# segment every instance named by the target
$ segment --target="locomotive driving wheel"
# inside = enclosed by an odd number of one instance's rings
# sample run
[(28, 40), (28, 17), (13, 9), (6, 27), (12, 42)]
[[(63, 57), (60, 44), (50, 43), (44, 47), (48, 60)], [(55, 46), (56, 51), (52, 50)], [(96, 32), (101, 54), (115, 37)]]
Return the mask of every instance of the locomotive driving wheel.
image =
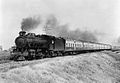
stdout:
[(51, 53), (52, 58), (53, 57), (59, 56), (58, 55), (58, 53), (53, 51)]
[(18, 56), (17, 60), (20, 61), (24, 61), (25, 59), (25, 57), (21, 55), (19, 56)]
[(44, 55), (41, 51), (38, 55), (40, 59), (43, 59), (45, 55)]
[(24, 61), (25, 59), (25, 57), (21, 55), (16, 55), (14, 58), (15, 61)]

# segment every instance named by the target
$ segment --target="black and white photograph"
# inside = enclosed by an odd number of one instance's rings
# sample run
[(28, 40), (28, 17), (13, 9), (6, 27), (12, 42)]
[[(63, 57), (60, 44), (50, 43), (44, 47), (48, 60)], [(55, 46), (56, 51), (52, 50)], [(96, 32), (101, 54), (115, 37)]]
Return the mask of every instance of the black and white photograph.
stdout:
[(0, 0), (0, 83), (120, 83), (120, 0)]

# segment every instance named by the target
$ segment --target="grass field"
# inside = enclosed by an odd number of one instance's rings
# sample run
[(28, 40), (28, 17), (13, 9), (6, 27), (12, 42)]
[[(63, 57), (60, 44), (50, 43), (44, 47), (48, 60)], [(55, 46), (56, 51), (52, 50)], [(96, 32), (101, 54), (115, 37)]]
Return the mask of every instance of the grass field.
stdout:
[[(116, 58), (119, 58), (120, 56), (120, 54), (118, 54), (111, 52), (94, 52), (96, 53), (91, 53), (81, 54), (74, 56), (67, 56), (61, 57), (49, 58), (38, 60), (29, 61), (16, 63), (12, 62), (1, 65), (0, 66), (1, 67), (0, 69), (6, 70), (7, 67), (7, 71), (3, 71), (1, 70), (0, 75), (0, 83), (120, 83), (120, 61)], [(6, 68), (4, 69), (2, 68)], [(117, 57), (116, 56), (117, 54)]]
[(10, 56), (10, 52), (5, 50), (6, 51), (0, 51), (0, 61), (8, 60)]

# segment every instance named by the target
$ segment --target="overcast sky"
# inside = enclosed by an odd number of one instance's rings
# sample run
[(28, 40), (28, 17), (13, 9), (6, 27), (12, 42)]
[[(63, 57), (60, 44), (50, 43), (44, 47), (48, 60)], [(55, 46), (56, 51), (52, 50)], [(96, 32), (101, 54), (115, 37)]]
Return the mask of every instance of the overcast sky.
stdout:
[[(104, 43), (110, 43), (114, 41), (119, 35), (120, 37), (120, 0), (2, 0), (0, 10), (1, 8), (0, 15), (1, 23), (0, 26), (0, 45), (2, 45), (4, 49), (6, 49), (10, 47), (12, 45), (14, 45), (14, 40), (17, 35), (18, 37), (18, 33), (21, 29), (20, 28), (22, 19), (31, 16), (39, 15), (43, 18), (44, 18), (51, 14), (55, 15), (61, 23), (68, 23), (70, 27), (70, 29), (74, 30), (74, 29), (78, 28), (82, 30), (89, 30), (94, 32), (97, 33), (98, 37), (99, 40)], [(35, 31), (39, 32), (40, 28)]]

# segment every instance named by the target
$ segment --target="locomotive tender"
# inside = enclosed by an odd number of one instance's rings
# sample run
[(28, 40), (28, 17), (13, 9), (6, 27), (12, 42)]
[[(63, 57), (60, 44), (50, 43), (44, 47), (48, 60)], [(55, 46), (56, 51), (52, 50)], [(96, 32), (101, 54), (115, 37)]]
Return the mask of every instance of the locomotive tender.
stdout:
[(59, 37), (58, 37), (47, 35), (37, 35), (34, 33), (27, 33), (27, 35), (25, 31), (21, 31), (20, 30), (19, 35), (15, 40), (16, 48), (15, 47), (11, 53), (11, 58), (9, 59), (14, 60), (29, 60), (42, 58), (58, 56), (63, 56), (67, 54), (75, 54), (87, 51), (95, 51), (110, 50), (112, 48), (111, 45), (107, 44), (98, 43), (85, 41), (79, 40), (80, 41), (76, 40), (67, 39)]

